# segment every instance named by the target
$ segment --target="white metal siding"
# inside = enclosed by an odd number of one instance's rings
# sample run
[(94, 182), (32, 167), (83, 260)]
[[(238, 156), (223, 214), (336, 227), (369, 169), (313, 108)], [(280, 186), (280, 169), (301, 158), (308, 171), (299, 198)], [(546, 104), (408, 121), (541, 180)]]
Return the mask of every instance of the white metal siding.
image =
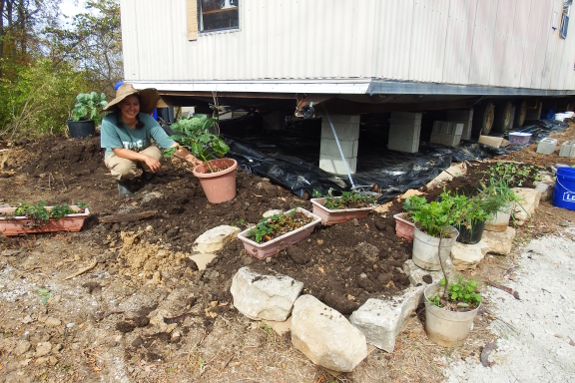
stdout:
[(543, 89), (575, 89), (575, 21), (571, 26), (566, 40), (560, 39), (558, 30), (551, 29), (553, 11), (557, 12), (556, 27), (560, 25), (562, 0), (244, 0), (240, 0), (240, 30), (198, 35), (198, 41), (187, 41), (186, 0), (121, 0), (125, 80), (195, 82), (202, 81), (275, 80), (377, 79), (471, 85), (481, 85)]

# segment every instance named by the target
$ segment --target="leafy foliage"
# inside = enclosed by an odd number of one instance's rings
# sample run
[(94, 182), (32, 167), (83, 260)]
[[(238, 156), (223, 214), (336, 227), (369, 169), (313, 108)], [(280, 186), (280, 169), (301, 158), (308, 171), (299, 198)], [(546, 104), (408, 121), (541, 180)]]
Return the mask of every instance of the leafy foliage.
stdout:
[(273, 217), (263, 219), (252, 229), (247, 232), (247, 237), (258, 243), (267, 242), (281, 235), (299, 228), (313, 221), (313, 218), (308, 217), (295, 209), (288, 213), (282, 213), (271, 216)]
[(70, 107), (79, 90), (85, 87), (86, 83), (83, 73), (75, 71), (69, 66), (63, 64), (56, 68), (49, 59), (41, 59), (31, 65), (15, 67), (15, 80), (3, 79), (0, 83), (0, 97), (2, 101), (0, 105), (0, 138), (16, 139), (20, 137), (32, 138), (44, 134), (56, 134), (66, 130), (66, 121), (69, 115)]
[(329, 195), (325, 197), (324, 205), (327, 209), (334, 210), (344, 209), (351, 208), (356, 208), (367, 207), (374, 204), (377, 200), (374, 196), (368, 195), (364, 195), (351, 191), (352, 192), (344, 191), (340, 197), (336, 197)]
[(100, 123), (102, 118), (99, 114), (100, 109), (104, 108), (107, 105), (106, 96), (103, 92), (99, 94), (95, 92), (89, 93), (81, 93), (77, 95), (76, 99), (77, 103), (72, 110), (72, 114), (71, 119), (74, 121), (78, 121), (81, 119), (87, 119), (95, 121), (96, 123)]
[[(171, 125), (171, 129), (179, 134), (170, 137), (189, 149), (192, 155), (206, 163), (208, 167), (212, 170), (208, 161), (216, 157), (222, 157), (229, 151), (229, 147), (220, 136), (210, 133), (210, 129), (215, 125), (218, 119), (213, 117), (208, 119), (206, 115), (197, 115), (187, 118), (182, 118), (175, 123)], [(171, 157), (178, 148), (174, 148), (164, 151), (164, 157)]]
[(70, 214), (78, 213), (84, 210), (88, 205), (84, 203), (78, 203), (76, 206), (81, 209), (80, 211), (72, 209), (68, 204), (60, 205), (55, 205), (49, 210), (45, 208), (46, 202), (41, 200), (38, 204), (31, 204), (27, 202), (23, 202), (20, 206), (15, 209), (13, 216), (25, 216), (28, 218), (34, 219), (38, 221), (47, 221), (51, 219), (57, 220)]
[(39, 288), (37, 286), (36, 290), (41, 296), (42, 297), (41, 300), (43, 304), (47, 304), (48, 301), (53, 297), (53, 293), (48, 290), (49, 289)]
[[(472, 306), (477, 306), (482, 300), (481, 294), (477, 292), (477, 287), (478, 285), (476, 280), (465, 281), (460, 275), (457, 275), (457, 281), (448, 285), (448, 290), (447, 301), (450, 302), (456, 303), (458, 307), (466, 308)], [(439, 307), (443, 307), (441, 296), (437, 295), (429, 298), (431, 303)], [(441, 282), (441, 286), (445, 286), (446, 282), (444, 277)]]
[(507, 185), (521, 187), (523, 183), (531, 179), (538, 180), (540, 179), (539, 172), (540, 169), (533, 165), (521, 164), (513, 162), (503, 162), (499, 161), (491, 165), (488, 169), (483, 172), (487, 179), (505, 180)]

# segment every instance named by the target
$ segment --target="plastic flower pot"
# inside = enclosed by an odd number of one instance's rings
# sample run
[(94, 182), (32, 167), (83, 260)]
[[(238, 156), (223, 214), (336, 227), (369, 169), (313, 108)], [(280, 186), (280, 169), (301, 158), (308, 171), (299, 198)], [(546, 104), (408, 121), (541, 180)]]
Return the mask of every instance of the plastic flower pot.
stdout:
[(413, 241), (414, 233), (414, 223), (405, 219), (406, 213), (398, 213), (393, 216), (395, 220), (396, 224), (395, 228), (397, 236), (405, 239), (411, 242)]
[[(70, 214), (57, 220), (51, 219), (47, 221), (38, 221), (30, 219), (25, 216), (6, 216), (6, 214), (12, 214), (17, 208), (2, 208), (0, 211), (0, 231), (6, 236), (14, 236), (40, 233), (64, 231), (75, 232), (80, 231), (85, 220), (90, 214), (88, 208), (85, 208), (83, 213)], [(74, 205), (70, 205), (70, 208), (77, 210), (82, 210)], [(51, 206), (46, 206), (47, 211), (51, 209)]]
[(248, 238), (248, 232), (256, 227), (254, 226), (247, 229), (238, 234), (238, 238), (243, 242), (245, 248), (250, 255), (261, 260), (274, 255), (278, 253), (282, 250), (310, 236), (316, 226), (321, 222), (321, 218), (314, 214), (304, 209), (298, 207), (285, 213), (287, 215), (295, 210), (302, 213), (308, 217), (313, 218), (313, 221), (305, 225), (266, 242), (258, 243)]
[(473, 222), (469, 228), (463, 224), (456, 228), (460, 232), (457, 238), (457, 242), (468, 244), (476, 244), (481, 240), (485, 226), (485, 221), (479, 222)]
[(472, 323), (478, 312), (480, 304), (474, 310), (454, 312), (438, 307), (430, 303), (429, 298), (437, 294), (442, 292), (442, 288), (437, 282), (428, 286), (424, 291), (424, 301), (426, 309), (425, 316), (425, 325), (428, 338), (435, 343), (441, 346), (448, 347), (458, 347), (463, 345), (469, 333)]
[[(421, 268), (428, 270), (441, 270), (441, 264), (438, 256), (439, 254), (438, 250), (440, 238), (431, 236), (421, 230), (419, 224), (416, 224), (414, 228), (414, 235), (412, 251), (412, 258), (414, 263)], [(459, 233), (454, 227), (449, 226), (447, 230), (448, 237), (443, 238), (441, 242), (441, 255), (444, 260), (450, 256), (451, 248), (455, 243)]]
[[(324, 206), (325, 198), (312, 198), (311, 201), (313, 208), (312, 212), (316, 215), (320, 217), (323, 225), (328, 226), (344, 222), (355, 219), (361, 219), (366, 217), (376, 206), (372, 205), (368, 207), (360, 208), (351, 208), (331, 210)], [(342, 197), (335, 197), (336, 199)]]
[(194, 167), (193, 173), (200, 181), (200, 183), (209, 202), (215, 204), (225, 202), (234, 199), (236, 195), (236, 176), (237, 162), (235, 159), (227, 158), (223, 158), (219, 159), (210, 160), (209, 163), (212, 168), (222, 168), (226, 167), (226, 169), (211, 173), (206, 163)]
[(500, 209), (496, 214), (493, 219), (486, 221), (484, 229), (490, 231), (497, 231), (499, 232), (504, 231), (507, 229), (513, 208), (513, 204), (508, 204)]
[(95, 122), (92, 120), (82, 120), (76, 121), (68, 120), (67, 123), (70, 135), (70, 137), (75, 138), (84, 138), (96, 135), (95, 134)]

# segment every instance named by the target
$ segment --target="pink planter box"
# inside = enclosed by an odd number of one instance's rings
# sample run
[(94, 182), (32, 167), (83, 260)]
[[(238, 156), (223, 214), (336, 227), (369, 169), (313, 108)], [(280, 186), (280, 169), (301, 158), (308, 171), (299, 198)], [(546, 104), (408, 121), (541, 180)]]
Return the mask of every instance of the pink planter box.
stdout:
[[(56, 221), (52, 219), (38, 225), (35, 221), (24, 216), (8, 217), (2, 215), (7, 214), (12, 214), (17, 208), (4, 208), (0, 210), (0, 231), (6, 236), (13, 236), (29, 234), (64, 231), (75, 232), (80, 231), (86, 218), (90, 215), (88, 208), (85, 208), (83, 213), (71, 214)], [(69, 206), (73, 209), (81, 209), (74, 205)], [(47, 211), (51, 209), (51, 206), (46, 206)]]
[[(298, 207), (295, 210), (304, 214), (314, 219), (313, 221), (291, 232), (282, 235), (269, 241), (262, 243), (258, 243), (248, 238), (246, 234), (256, 226), (247, 229), (238, 234), (238, 238), (243, 242), (244, 246), (248, 253), (256, 258), (261, 260), (274, 255), (280, 251), (310, 236), (314, 229), (321, 221), (320, 217), (304, 209)], [(284, 214), (288, 214), (294, 210), (292, 209)]]
[(335, 224), (342, 223), (351, 220), (365, 218), (376, 206), (374, 205), (363, 208), (355, 208), (331, 210), (324, 206), (325, 198), (313, 198), (309, 201), (313, 204), (313, 213), (320, 217), (323, 225), (328, 226)]
[(414, 233), (414, 223), (409, 221), (404, 218), (404, 213), (400, 213), (393, 216), (396, 222), (396, 235), (407, 240), (411, 242), (413, 241)]

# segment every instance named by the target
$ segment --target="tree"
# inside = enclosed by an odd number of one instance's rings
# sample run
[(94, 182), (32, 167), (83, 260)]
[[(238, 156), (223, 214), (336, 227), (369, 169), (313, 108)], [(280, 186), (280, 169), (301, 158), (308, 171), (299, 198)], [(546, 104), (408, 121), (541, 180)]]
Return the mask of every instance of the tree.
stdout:
[(89, 81), (93, 83), (94, 90), (103, 92), (111, 96), (114, 94), (113, 85), (123, 78), (123, 69), (121, 35), (120, 8), (118, 0), (94, 0), (86, 2), (86, 8), (90, 11), (74, 16), (72, 23), (72, 29), (66, 29), (51, 27), (46, 29), (52, 60), (57, 66), (62, 62), (69, 62), (78, 70), (86, 72)]

